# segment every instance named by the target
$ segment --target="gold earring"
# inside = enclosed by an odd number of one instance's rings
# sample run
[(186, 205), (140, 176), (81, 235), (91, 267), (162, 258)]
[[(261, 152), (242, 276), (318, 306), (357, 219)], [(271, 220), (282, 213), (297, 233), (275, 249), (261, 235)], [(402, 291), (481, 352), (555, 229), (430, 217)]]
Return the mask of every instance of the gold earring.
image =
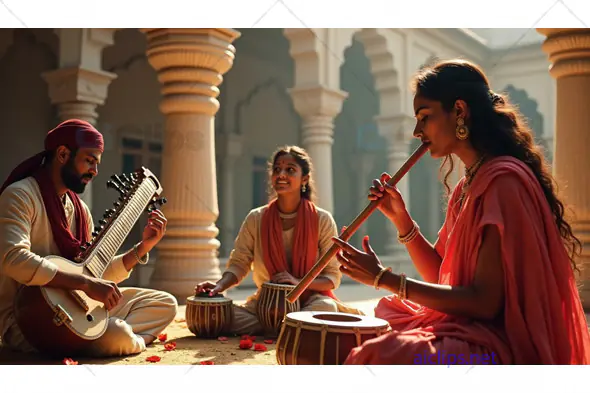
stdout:
[(302, 192), (304, 192), (305, 194), (306, 190), (306, 185), (305, 184), (301, 186), (303, 187), (301, 188)]
[(464, 119), (462, 118), (458, 118), (457, 120), (456, 137), (460, 140), (466, 140), (469, 136), (469, 132), (468, 128), (464, 123)]

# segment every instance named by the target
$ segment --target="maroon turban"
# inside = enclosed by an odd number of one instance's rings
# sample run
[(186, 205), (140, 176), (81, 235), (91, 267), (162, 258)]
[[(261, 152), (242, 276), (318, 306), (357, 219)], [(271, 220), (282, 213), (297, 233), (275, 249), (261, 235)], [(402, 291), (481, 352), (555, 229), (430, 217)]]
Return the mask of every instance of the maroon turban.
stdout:
[(40, 170), (47, 153), (63, 145), (72, 150), (83, 148), (90, 148), (104, 150), (104, 142), (101, 134), (94, 126), (84, 120), (72, 119), (63, 122), (49, 132), (45, 139), (45, 150), (29, 158), (16, 167), (5, 182), (0, 190), (0, 194), (11, 184), (33, 175), (39, 185), (48, 217), (51, 224), (54, 239), (63, 257), (72, 260), (76, 257), (82, 245), (89, 241), (89, 237), (86, 213), (77, 194), (68, 189), (67, 193), (75, 205), (76, 231), (76, 237), (72, 234), (69, 228), (63, 205), (57, 193), (49, 172)]

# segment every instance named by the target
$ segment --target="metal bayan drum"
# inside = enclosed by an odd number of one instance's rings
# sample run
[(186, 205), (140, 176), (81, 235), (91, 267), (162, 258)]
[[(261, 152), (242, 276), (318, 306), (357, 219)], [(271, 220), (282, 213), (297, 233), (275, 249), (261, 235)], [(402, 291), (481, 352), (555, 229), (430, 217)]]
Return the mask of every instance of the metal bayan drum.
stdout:
[(390, 331), (390, 327), (387, 321), (379, 318), (344, 313), (328, 312), (300, 311), (286, 315), (276, 345), (276, 358), (279, 365), (338, 365), (343, 364), (352, 349), (371, 339), (375, 338)]
[(233, 301), (220, 294), (213, 296), (209, 296), (209, 292), (204, 292), (191, 297), (187, 298), (185, 315), (187, 326), (191, 332), (200, 338), (217, 338), (219, 335), (228, 333), (232, 325), (234, 316), (233, 307)]
[(269, 337), (277, 337), (280, 331), (281, 325), (285, 316), (292, 312), (300, 311), (300, 303), (299, 299), (292, 303), (286, 301), (286, 294), (295, 288), (294, 285), (266, 282), (262, 284), (256, 308), (259, 321), (263, 328), (265, 335)]

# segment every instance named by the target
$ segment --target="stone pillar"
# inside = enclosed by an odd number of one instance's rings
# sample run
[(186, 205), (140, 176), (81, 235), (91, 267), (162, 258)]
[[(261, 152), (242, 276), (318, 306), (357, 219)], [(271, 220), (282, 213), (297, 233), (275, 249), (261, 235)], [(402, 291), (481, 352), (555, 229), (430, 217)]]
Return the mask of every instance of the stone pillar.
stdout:
[(233, 248), (235, 240), (236, 223), (235, 218), (234, 199), (236, 195), (234, 187), (235, 179), (234, 171), (236, 159), (242, 154), (242, 136), (234, 133), (220, 134), (219, 147), (221, 164), (223, 197), (222, 204), (221, 216), (223, 224), (221, 238), (222, 256), (228, 256)]
[[(378, 116), (376, 120), (380, 134), (386, 138), (388, 143), (387, 151), (388, 165), (388, 173), (392, 176), (398, 171), (411, 154), (410, 147), (410, 143), (415, 123), (415, 118), (402, 114), (393, 116)], [(388, 238), (385, 249), (387, 254), (385, 259), (387, 264), (411, 277), (415, 276), (416, 272), (405, 247), (397, 241), (397, 229), (389, 220), (387, 224)], [(412, 172), (412, 168), (396, 185), (402, 195), (407, 209), (410, 211), (410, 197), (409, 178)]]
[(315, 178), (316, 194), (318, 198), (318, 206), (334, 214), (333, 183), (332, 152), (334, 126), (334, 119), (341, 111), (343, 102), (349, 94), (343, 91), (319, 86), (313, 87), (296, 87), (288, 90), (293, 100), (295, 109), (302, 118), (302, 147), (310, 154), (315, 171)]
[(574, 29), (544, 28), (536, 30), (547, 37), (542, 48), (547, 54), (551, 64), (549, 73), (556, 79), (557, 93), (556, 123), (554, 139), (554, 147), (553, 170), (565, 198), (565, 202), (575, 210), (575, 219), (571, 222), (574, 233), (583, 244), (583, 252), (576, 262), (583, 274), (578, 275), (581, 286), (580, 294), (584, 308), (590, 311), (590, 187), (588, 187), (588, 168), (590, 168), (590, 156), (587, 151), (590, 144), (590, 134), (587, 129), (590, 122), (590, 45), (590, 29)]
[[(357, 186), (359, 204), (357, 210), (359, 213), (365, 209), (369, 202), (368, 197), (368, 190), (371, 186), (371, 183), (374, 176), (371, 176), (371, 170), (375, 164), (376, 158), (375, 154), (372, 152), (366, 152), (360, 151), (355, 158), (357, 171), (358, 187)], [(368, 221), (365, 221), (356, 232), (354, 236), (358, 239), (356, 246), (362, 249), (362, 244), (361, 242), (363, 237), (368, 234)]]
[[(46, 72), (42, 76), (49, 86), (49, 94), (52, 104), (57, 105), (59, 120), (61, 122), (69, 119), (76, 118), (87, 121), (96, 126), (98, 118), (97, 107), (104, 104), (108, 94), (108, 86), (118, 75), (101, 70), (103, 48), (114, 43), (113, 36), (115, 29), (56, 29), (60, 40), (59, 63), (60, 68)], [(81, 197), (92, 211), (92, 191), (93, 183), (89, 183)]]
[(193, 294), (195, 284), (205, 280), (216, 280), (220, 278), (218, 254), (220, 243), (216, 238), (219, 231), (215, 224), (219, 214), (215, 157), (215, 141), (214, 118), (219, 109), (219, 86), (222, 82), (224, 74), (232, 67), (235, 56), (235, 48), (231, 43), (241, 35), (237, 30), (212, 28), (196, 29), (173, 28), (169, 29), (141, 29), (147, 35), (147, 54), (149, 62), (157, 72), (163, 98), (159, 108), (166, 117), (161, 174), (161, 180), (168, 203), (163, 208), (168, 220), (167, 233), (158, 246), (158, 258), (152, 278), (152, 287), (167, 291), (177, 297), (180, 303)]

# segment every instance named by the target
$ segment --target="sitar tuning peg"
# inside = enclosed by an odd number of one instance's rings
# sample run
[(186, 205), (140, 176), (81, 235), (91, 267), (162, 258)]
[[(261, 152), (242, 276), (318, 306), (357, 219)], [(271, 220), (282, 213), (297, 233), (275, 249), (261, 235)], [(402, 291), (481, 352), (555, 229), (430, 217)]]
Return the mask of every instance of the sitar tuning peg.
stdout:
[(125, 181), (126, 182), (130, 184), (131, 185), (133, 184), (133, 180), (126, 175), (127, 174), (122, 174), (121, 176)]
[(124, 191), (119, 184), (117, 184), (114, 180), (111, 180), (107, 181), (107, 188), (112, 188), (119, 192), (121, 194), (125, 193), (124, 192)]
[(150, 206), (147, 210), (148, 213), (150, 213), (155, 210), (159, 209), (160, 207), (166, 203), (167, 203), (167, 199), (164, 197), (160, 198), (157, 199), (155, 197), (152, 202), (150, 202), (149, 206)]

